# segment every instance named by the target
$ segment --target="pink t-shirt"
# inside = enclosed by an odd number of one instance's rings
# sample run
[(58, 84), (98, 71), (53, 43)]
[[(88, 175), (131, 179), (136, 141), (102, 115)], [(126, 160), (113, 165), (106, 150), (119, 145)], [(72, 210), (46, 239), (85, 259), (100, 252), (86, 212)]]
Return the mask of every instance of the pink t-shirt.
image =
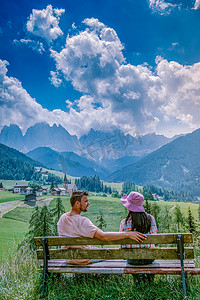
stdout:
[[(76, 237), (89, 237), (93, 238), (98, 228), (86, 217), (84, 217), (72, 211), (69, 212), (65, 213), (64, 213), (60, 218), (57, 225), (58, 231), (59, 236)], [(85, 265), (91, 262), (91, 259), (75, 259), (73, 260), (67, 260), (68, 263), (73, 264)], [(89, 248), (92, 246), (86, 246), (83, 245), (79, 246), (63, 246), (66, 248)]]

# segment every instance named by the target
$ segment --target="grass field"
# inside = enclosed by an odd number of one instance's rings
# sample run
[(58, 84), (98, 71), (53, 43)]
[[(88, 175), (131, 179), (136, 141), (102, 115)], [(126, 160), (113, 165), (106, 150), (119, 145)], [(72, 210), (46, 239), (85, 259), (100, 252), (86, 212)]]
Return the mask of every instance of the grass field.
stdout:
[[(58, 280), (50, 281), (48, 300), (55, 300), (75, 299), (86, 300), (109, 299), (111, 300), (132, 299), (165, 300), (183, 300), (180, 276), (159, 276), (158, 274), (150, 285), (148, 281), (144, 282), (130, 275), (93, 275), (89, 276), (71, 277), (63, 276)], [(29, 252), (30, 250), (22, 248), (21, 252), (17, 251), (17, 243), (22, 240), (28, 230), (28, 222), (33, 211), (33, 207), (18, 207), (9, 212), (0, 219), (0, 266), (0, 275), (0, 299), (8, 300), (13, 299), (27, 300), (28, 299), (33, 300), (40, 299), (39, 290), (41, 283), (41, 273), (37, 271), (38, 267), (34, 253)], [(121, 203), (119, 198), (91, 196), (89, 197), (90, 205), (88, 212), (82, 215), (89, 217), (94, 224), (97, 225), (97, 219), (100, 209), (104, 216), (107, 226), (104, 231), (118, 231), (121, 219), (124, 218), (127, 213)], [(200, 300), (200, 276), (194, 276), (187, 279), (188, 285), (188, 300)], [(192, 212), (197, 220), (197, 215), (198, 205), (191, 203), (181, 203), (158, 201), (157, 204), (162, 207), (167, 205), (170, 208), (178, 204), (186, 217), (189, 205)], [(66, 210), (67, 211), (71, 210), (69, 197), (61, 197)], [(50, 208), (54, 208), (56, 201), (56, 197), (50, 203)], [(196, 251), (196, 256), (199, 256), (199, 249)]]
[[(28, 231), (28, 223), (34, 208), (18, 207), (4, 215), (2, 219), (0, 219), (0, 232), (1, 230), (0, 249), (5, 253), (12, 245), (14, 240), (17, 244)], [(89, 218), (97, 226), (97, 217), (99, 216), (99, 212), (101, 211), (107, 224), (105, 231), (118, 231), (121, 220), (128, 214), (125, 209), (122, 205), (119, 198), (106, 197), (90, 196), (89, 199), (91, 205), (89, 207), (88, 212), (83, 214), (85, 216)], [(176, 205), (179, 205), (184, 215), (187, 216), (188, 207), (190, 206), (192, 213), (197, 221), (198, 217), (198, 204), (191, 203), (175, 202), (170, 202), (158, 201), (156, 202), (160, 207), (167, 206), (170, 208)], [(69, 200), (69, 196), (61, 197), (65, 208), (67, 212), (71, 209)], [(50, 202), (50, 208), (53, 208), (55, 206), (56, 198)]]
[(23, 239), (28, 230), (28, 223), (20, 221), (13, 219), (1, 218), (0, 221), (0, 233), (1, 231), (0, 238), (0, 263), (11, 256), (15, 252), (17, 248), (17, 244)]
[(0, 179), (0, 183), (1, 181), (3, 185), (4, 187), (4, 188), (8, 189), (12, 189), (15, 183), (16, 185), (16, 182), (19, 183), (28, 183), (28, 181), (20, 180), (4, 180)]
[(13, 193), (9, 191), (0, 191), (0, 203), (8, 202), (12, 201), (23, 200), (25, 197), (25, 195), (21, 194)]

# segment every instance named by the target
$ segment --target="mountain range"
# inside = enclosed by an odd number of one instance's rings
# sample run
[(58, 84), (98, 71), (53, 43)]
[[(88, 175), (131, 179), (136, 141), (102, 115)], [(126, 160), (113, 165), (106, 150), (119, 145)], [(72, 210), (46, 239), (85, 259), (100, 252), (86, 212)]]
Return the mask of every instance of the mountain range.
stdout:
[(55, 123), (52, 127), (46, 123), (38, 123), (27, 129), (26, 133), (23, 135), (21, 130), (17, 125), (13, 124), (9, 126), (4, 126), (0, 134), (0, 143), (1, 143), (25, 153), (33, 150), (39, 147), (47, 147), (59, 152), (73, 152), (79, 155), (95, 161), (100, 161), (103, 159), (116, 159), (128, 156), (138, 156), (140, 157), (148, 154), (172, 140), (162, 135), (150, 134), (143, 136), (138, 135), (134, 137), (129, 134), (125, 134), (117, 130), (110, 132), (94, 131), (96, 130), (91, 129), (88, 134), (79, 138), (75, 135), (70, 135), (70, 133), (60, 125), (58, 127)]
[(103, 159), (100, 161), (91, 160), (83, 156), (79, 156), (79, 155), (73, 152), (59, 152), (51, 149), (47, 147), (39, 147), (25, 154), (34, 160), (39, 161), (44, 165), (51, 169), (52, 169), (66, 173), (72, 176), (78, 176), (76, 177), (85, 176), (92, 176), (96, 174), (100, 176), (103, 179), (111, 173), (139, 160), (141, 158), (133, 156), (128, 157), (124, 157), (117, 159)]
[[(91, 129), (88, 134), (78, 138), (69, 134), (62, 126), (53, 125), (52, 127), (44, 123), (39, 123), (29, 128), (24, 136), (17, 125), (4, 126), (0, 135), (0, 142), (19, 149), (32, 159), (38, 161), (49, 168), (57, 170), (76, 177), (99, 175), (101, 179), (109, 181), (132, 181), (139, 185), (154, 184), (159, 186), (168, 187), (178, 190), (191, 191), (196, 195), (200, 195), (200, 164), (199, 160), (200, 138), (200, 129), (189, 134), (170, 139), (161, 135), (151, 134), (134, 137), (128, 134), (126, 135), (119, 131), (107, 132), (96, 131)], [(6, 165), (3, 161), (1, 165)]]

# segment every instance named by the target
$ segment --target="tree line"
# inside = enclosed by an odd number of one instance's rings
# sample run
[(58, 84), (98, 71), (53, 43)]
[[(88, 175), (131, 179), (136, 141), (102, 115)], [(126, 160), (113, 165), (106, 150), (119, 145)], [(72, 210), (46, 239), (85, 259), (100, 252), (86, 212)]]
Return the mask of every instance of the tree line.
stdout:
[(101, 192), (111, 194), (112, 192), (112, 190), (110, 186), (104, 185), (102, 181), (101, 181), (99, 176), (95, 175), (95, 176), (88, 177), (84, 176), (79, 179), (75, 179), (75, 183), (79, 191), (83, 189), (92, 192), (97, 192), (97, 193)]
[(189, 192), (181, 191), (175, 191), (170, 189), (166, 189), (162, 187), (158, 187), (154, 185), (151, 184), (141, 187), (136, 186), (134, 182), (124, 182), (122, 186), (122, 190), (123, 194), (128, 194), (132, 191), (137, 191), (143, 194), (145, 198), (152, 201), (156, 200), (153, 196), (153, 194), (157, 194), (158, 196), (162, 197), (164, 201), (168, 201), (185, 202), (194, 202), (198, 201), (198, 198), (188, 191)]

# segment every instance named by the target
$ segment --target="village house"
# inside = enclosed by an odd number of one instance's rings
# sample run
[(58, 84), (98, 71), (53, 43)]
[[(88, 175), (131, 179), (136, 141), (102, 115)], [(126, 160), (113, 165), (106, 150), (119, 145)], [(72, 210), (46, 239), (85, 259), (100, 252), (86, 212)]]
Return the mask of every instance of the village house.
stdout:
[(51, 194), (53, 195), (60, 196), (65, 196), (66, 194), (66, 189), (64, 188), (54, 188), (51, 190)]
[(43, 195), (43, 191), (44, 190), (40, 189), (36, 191), (36, 195), (37, 197), (41, 197)]
[(51, 190), (51, 194), (53, 195), (60, 196), (70, 195), (73, 193), (71, 192), (77, 191), (77, 186), (74, 184), (68, 184), (66, 174), (65, 174), (63, 182), (63, 187), (60, 187), (54, 188)]
[(73, 193), (71, 192), (77, 191), (77, 186), (74, 184), (68, 184), (68, 183), (67, 179), (66, 174), (65, 174), (63, 182), (63, 186), (66, 190), (66, 194), (67, 194), (71, 195)]
[(26, 183), (16, 183), (14, 186), (13, 192), (16, 193), (26, 193), (26, 189), (28, 188), (28, 184)]
[(78, 190), (76, 185), (74, 184), (68, 184), (67, 190), (67, 194), (71, 194), (69, 195), (73, 194), (71, 193)]

